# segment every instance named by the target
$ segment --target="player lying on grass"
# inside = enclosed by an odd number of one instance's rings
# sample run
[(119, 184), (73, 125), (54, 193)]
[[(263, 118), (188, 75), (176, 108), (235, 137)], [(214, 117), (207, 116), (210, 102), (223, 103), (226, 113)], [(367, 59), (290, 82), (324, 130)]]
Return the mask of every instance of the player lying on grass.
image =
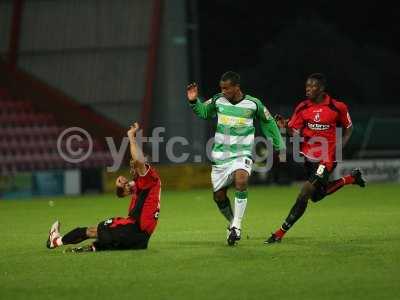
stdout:
[(130, 143), (131, 160), (130, 165), (130, 170), (133, 180), (129, 181), (124, 176), (119, 176), (116, 181), (116, 192), (118, 197), (123, 197), (131, 195), (131, 201), (129, 207), (129, 214), (127, 218), (117, 217), (111, 218), (99, 223), (96, 227), (80, 227), (76, 228), (62, 236), (60, 233), (60, 223), (57, 221), (52, 225), (47, 242), (47, 246), (50, 250), (63, 245), (73, 244), (77, 244), (87, 239), (96, 239), (92, 244), (82, 247), (72, 249), (73, 252), (106, 250), (119, 249), (146, 249), (151, 235), (155, 229), (159, 215), (161, 182), (159, 176), (154, 168), (146, 164), (142, 153), (138, 147), (135, 138), (139, 126), (136, 122), (127, 133)]
[[(346, 145), (351, 135), (352, 129), (352, 122), (347, 107), (344, 103), (334, 99), (325, 92), (326, 86), (326, 80), (323, 74), (317, 73), (309, 76), (306, 82), (306, 95), (307, 99), (301, 102), (296, 108), (292, 117), (288, 121), (281, 116), (277, 116), (278, 125), (282, 128), (286, 128), (290, 134), (300, 134), (304, 140), (301, 145), (301, 153), (305, 158), (305, 169), (307, 173), (308, 179), (304, 184), (295, 202), (282, 226), (265, 241), (266, 244), (280, 242), (283, 237), (286, 233), (305, 212), (309, 199), (314, 202), (318, 202), (326, 196), (335, 192), (345, 185), (354, 184), (364, 187), (365, 182), (359, 169), (352, 170), (351, 174), (334, 181), (329, 181), (329, 177), (336, 166), (336, 130), (338, 125), (343, 128), (343, 137), (342, 148)], [(315, 138), (320, 138), (327, 142), (325, 152), (323, 149), (321, 140), (319, 141)]]
[[(211, 119), (217, 117), (218, 121), (212, 152), (212, 167), (211, 178), (215, 201), (220, 211), (229, 222), (227, 242), (231, 247), (241, 238), (241, 225), (247, 202), (247, 187), (252, 168), (252, 152), (255, 131), (254, 120), (258, 119), (262, 131), (265, 137), (272, 139), (274, 150), (280, 150), (285, 148), (278, 126), (262, 102), (258, 99), (246, 94), (241, 91), (239, 74), (230, 71), (223, 74), (220, 80), (221, 93), (217, 94), (207, 101), (201, 102), (198, 97), (198, 88), (196, 84), (190, 84), (187, 89), (187, 97), (195, 114), (203, 119)], [(227, 189), (233, 182), (235, 189), (235, 208), (233, 213), (227, 193)]]

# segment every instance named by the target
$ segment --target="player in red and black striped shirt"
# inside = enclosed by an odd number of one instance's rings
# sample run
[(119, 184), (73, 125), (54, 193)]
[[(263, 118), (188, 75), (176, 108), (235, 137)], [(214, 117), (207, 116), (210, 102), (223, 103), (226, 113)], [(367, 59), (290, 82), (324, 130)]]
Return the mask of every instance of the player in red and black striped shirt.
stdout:
[(123, 197), (131, 195), (131, 200), (128, 211), (128, 217), (114, 217), (101, 222), (95, 227), (78, 227), (63, 236), (60, 235), (59, 230), (60, 223), (57, 220), (50, 229), (49, 237), (47, 243), (47, 247), (51, 249), (68, 244), (76, 244), (91, 238), (96, 240), (90, 245), (72, 249), (72, 252), (90, 251), (120, 249), (146, 249), (151, 235), (156, 228), (160, 207), (161, 182), (159, 176), (154, 168), (146, 164), (142, 153), (136, 143), (135, 136), (139, 127), (136, 122), (127, 132), (130, 142), (130, 150), (132, 158), (130, 164), (133, 180), (129, 181), (124, 176), (119, 176), (116, 181), (116, 192), (118, 197)]
[(305, 167), (308, 178), (282, 226), (265, 241), (266, 244), (280, 242), (285, 234), (305, 212), (309, 199), (314, 202), (320, 201), (326, 196), (335, 192), (346, 184), (356, 184), (362, 187), (365, 187), (365, 182), (359, 169), (355, 169), (348, 175), (334, 181), (329, 181), (329, 177), (336, 166), (336, 130), (338, 126), (343, 128), (343, 133), (342, 148), (346, 145), (352, 133), (352, 122), (346, 104), (333, 98), (325, 92), (326, 82), (324, 75), (317, 73), (309, 76), (306, 82), (306, 93), (307, 99), (303, 101), (297, 106), (293, 115), (288, 121), (281, 116), (277, 116), (278, 125), (282, 128), (286, 128), (290, 134), (299, 134), (303, 139), (301, 145), (300, 153), (305, 159)]

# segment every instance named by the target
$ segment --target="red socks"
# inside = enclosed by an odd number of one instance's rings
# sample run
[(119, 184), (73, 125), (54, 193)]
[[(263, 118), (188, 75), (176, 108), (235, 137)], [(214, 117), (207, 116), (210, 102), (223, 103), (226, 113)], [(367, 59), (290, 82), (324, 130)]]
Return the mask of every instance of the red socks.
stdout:
[(285, 236), (286, 231), (285, 231), (281, 228), (279, 228), (275, 233), (276, 236), (280, 238), (283, 238), (284, 234)]
[(352, 184), (353, 184), (355, 180), (353, 176), (349, 175), (348, 175), (329, 183), (326, 189), (326, 193), (327, 195), (331, 194), (335, 192), (345, 185)]
[(353, 184), (355, 181), (354, 177), (350, 175), (348, 175), (343, 177), (342, 178), (343, 182), (344, 180), (344, 185)]

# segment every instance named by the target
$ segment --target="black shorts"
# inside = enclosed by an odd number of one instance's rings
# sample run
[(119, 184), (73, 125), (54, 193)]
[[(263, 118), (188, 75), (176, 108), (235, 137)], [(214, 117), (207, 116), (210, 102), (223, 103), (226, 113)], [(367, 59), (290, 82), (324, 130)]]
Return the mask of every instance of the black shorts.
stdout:
[(321, 164), (318, 162), (314, 162), (306, 160), (305, 163), (306, 174), (308, 179), (315, 187), (319, 187), (321, 186), (326, 187), (329, 181), (329, 178), (336, 166), (336, 162), (333, 167), (331, 171), (329, 171), (325, 165)]
[(121, 224), (117, 224), (117, 220), (122, 218), (111, 218), (106, 220), (99, 223), (97, 229), (98, 238), (93, 244), (97, 250), (112, 250), (135, 249), (147, 249), (148, 243), (150, 236), (149, 234), (140, 230), (139, 226), (135, 223)]
[(322, 200), (326, 195), (327, 186), (329, 182), (329, 178), (336, 166), (336, 163), (334, 164), (332, 169), (330, 170), (324, 165), (317, 162), (313, 162), (306, 160), (305, 164), (305, 168), (307, 173), (308, 180), (315, 188), (315, 189), (311, 196), (311, 201), (316, 202)]

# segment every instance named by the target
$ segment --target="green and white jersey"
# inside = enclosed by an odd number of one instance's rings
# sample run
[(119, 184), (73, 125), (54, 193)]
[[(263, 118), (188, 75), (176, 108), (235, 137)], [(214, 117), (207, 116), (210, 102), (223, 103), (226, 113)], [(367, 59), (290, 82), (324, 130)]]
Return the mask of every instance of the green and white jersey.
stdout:
[(191, 104), (192, 108), (196, 115), (204, 119), (209, 119), (217, 117), (218, 121), (212, 151), (212, 160), (214, 164), (223, 164), (243, 156), (251, 158), (254, 141), (255, 128), (254, 123), (255, 118), (259, 119), (261, 128), (263, 133), (267, 138), (271, 138), (275, 149), (281, 150), (284, 147), (281, 135), (275, 121), (272, 117), (267, 109), (259, 99), (247, 95), (239, 102), (234, 104), (227, 100), (221, 92), (203, 103), (199, 100)]

